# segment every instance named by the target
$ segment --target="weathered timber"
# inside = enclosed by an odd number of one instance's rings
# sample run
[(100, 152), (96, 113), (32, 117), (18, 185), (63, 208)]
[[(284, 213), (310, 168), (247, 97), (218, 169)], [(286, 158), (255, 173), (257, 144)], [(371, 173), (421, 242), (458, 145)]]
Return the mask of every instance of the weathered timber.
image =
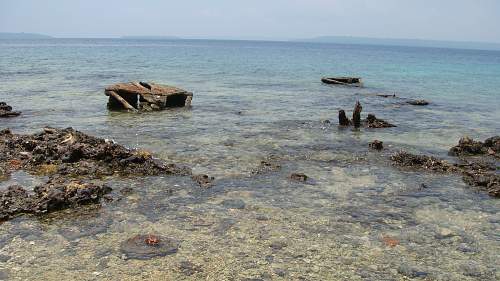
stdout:
[(327, 84), (342, 85), (347, 86), (362, 87), (363, 83), (362, 84), (362, 79), (358, 77), (324, 77), (320, 80), (324, 83)]
[(339, 110), (339, 125), (342, 126), (349, 126), (351, 123), (349, 119), (348, 119), (344, 110)]
[[(167, 108), (182, 107), (190, 107), (193, 95), (192, 93), (182, 89), (170, 86), (144, 82), (131, 82), (129, 83), (120, 83), (110, 86), (105, 89), (105, 94), (109, 97), (108, 108), (112, 110), (132, 110), (131, 108), (141, 111), (145, 111), (162, 110)], [(121, 99), (117, 97), (118, 95)]]
[(357, 101), (355, 107), (354, 106), (353, 117), (353, 123), (355, 128), (359, 128), (361, 125), (361, 117), (362, 107), (359, 101)]

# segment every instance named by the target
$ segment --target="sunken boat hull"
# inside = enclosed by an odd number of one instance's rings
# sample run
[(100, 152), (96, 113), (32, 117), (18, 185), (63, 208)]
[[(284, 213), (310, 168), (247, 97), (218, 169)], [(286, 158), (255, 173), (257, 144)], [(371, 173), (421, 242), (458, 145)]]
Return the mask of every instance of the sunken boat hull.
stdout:
[(357, 87), (361, 87), (363, 86), (362, 79), (357, 77), (322, 77), (321, 81), (326, 84), (339, 85), (343, 85)]
[(193, 93), (187, 91), (182, 89), (166, 85), (162, 85), (153, 83), (139, 82), (131, 82), (129, 83), (120, 83), (110, 86), (105, 89), (105, 95), (109, 97), (108, 104), (107, 103), (108, 109), (113, 110), (144, 111), (152, 111), (163, 110), (168, 108), (185, 107), (190, 107), (193, 96)]

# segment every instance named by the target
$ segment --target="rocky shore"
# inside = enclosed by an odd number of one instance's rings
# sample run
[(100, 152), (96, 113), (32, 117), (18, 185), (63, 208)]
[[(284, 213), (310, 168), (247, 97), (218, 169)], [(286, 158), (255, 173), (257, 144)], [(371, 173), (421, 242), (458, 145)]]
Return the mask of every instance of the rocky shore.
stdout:
[(460, 140), (458, 145), (450, 149), (449, 154), (457, 157), (457, 163), (452, 163), (435, 157), (424, 155), (416, 155), (402, 151), (398, 152), (391, 156), (391, 160), (398, 166), (412, 169), (423, 170), (434, 172), (440, 172), (461, 174), (464, 182), (473, 187), (483, 190), (493, 197), (500, 197), (500, 175), (498, 171), (500, 167), (498, 161), (500, 154), (500, 137), (496, 136), (488, 139), (483, 142), (475, 141), (471, 138), (465, 137)]
[[(8, 129), (0, 130), (0, 171), (6, 178), (11, 173), (18, 170), (23, 170), (35, 175), (49, 177), (48, 181), (30, 191), (20, 186), (11, 186), (0, 192), (0, 219), (5, 220), (22, 213), (29, 213), (38, 214), (90, 203), (98, 203), (103, 196), (112, 190), (104, 184), (104, 176), (139, 176), (172, 175), (188, 176), (192, 174), (190, 168), (173, 164), (169, 164), (154, 158), (148, 151), (129, 149), (123, 146), (107, 140), (90, 136), (70, 128), (65, 129), (45, 128), (42, 132), (29, 135), (14, 134)], [(207, 180), (198, 183), (206, 184)]]

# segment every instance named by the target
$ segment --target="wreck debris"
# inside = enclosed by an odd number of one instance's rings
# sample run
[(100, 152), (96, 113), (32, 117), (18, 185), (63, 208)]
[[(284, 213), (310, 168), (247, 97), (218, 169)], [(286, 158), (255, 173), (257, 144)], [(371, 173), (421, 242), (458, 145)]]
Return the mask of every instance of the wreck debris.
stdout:
[(359, 128), (361, 125), (361, 117), (362, 107), (359, 101), (357, 101), (354, 108), (353, 113), (353, 122), (352, 122), (355, 128)]
[(356, 129), (362, 126), (368, 128), (385, 128), (396, 127), (396, 126), (388, 122), (381, 119), (376, 118), (376, 116), (372, 114), (368, 114), (367, 118), (365, 120), (361, 120), (362, 107), (359, 101), (357, 101), (354, 108), (353, 113), (353, 118), (351, 122), (347, 117), (344, 110), (339, 110), (339, 125), (344, 127), (353, 124)]
[(349, 126), (351, 125), (351, 121), (348, 119), (344, 110), (339, 110), (339, 125), (342, 126)]
[(418, 106), (424, 106), (429, 105), (429, 102), (425, 100), (420, 99), (418, 100), (412, 100), (405, 102), (408, 104)]
[(110, 86), (105, 89), (105, 94), (109, 97), (108, 108), (112, 110), (145, 111), (153, 111), (176, 107), (190, 107), (192, 101), (193, 95), (192, 93), (182, 89), (170, 86), (144, 82), (132, 82), (128, 83), (120, 83)]
[(396, 94), (376, 94), (376, 96), (384, 98), (390, 98), (388, 97), (395, 98), (396, 98)]
[(127, 259), (131, 259), (146, 260), (151, 259), (156, 257), (160, 257), (170, 255), (177, 253), (179, 248), (180, 242), (174, 239), (166, 237), (155, 235), (148, 234), (146, 235), (137, 235), (126, 240), (121, 243), (120, 249), (121, 251)]
[(12, 107), (7, 104), (4, 102), (0, 102), (0, 118), (4, 118), (20, 116), (21, 112), (12, 111)]
[(382, 150), (383, 148), (383, 142), (378, 140), (375, 140), (370, 143), (369, 142), (369, 146), (371, 149), (378, 150)]
[(361, 87), (363, 86), (362, 79), (358, 77), (324, 77), (320, 80), (324, 83), (327, 84), (341, 85), (357, 87)]

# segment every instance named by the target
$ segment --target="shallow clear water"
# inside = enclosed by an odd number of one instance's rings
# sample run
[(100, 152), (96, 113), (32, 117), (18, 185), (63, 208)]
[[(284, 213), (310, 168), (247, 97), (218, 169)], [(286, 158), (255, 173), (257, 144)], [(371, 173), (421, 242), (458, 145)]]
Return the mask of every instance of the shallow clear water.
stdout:
[[(446, 157), (447, 150), (466, 134), (482, 140), (500, 132), (500, 52), (418, 48), (295, 43), (203, 41), (58, 40), (0, 41), (0, 98), (24, 113), (21, 117), (1, 121), (0, 126), (26, 133), (35, 132), (45, 126), (72, 127), (90, 134), (112, 139), (127, 146), (149, 149), (162, 159), (189, 165), (196, 173), (206, 173), (217, 177), (216, 185), (208, 191), (195, 186), (189, 178), (159, 177), (132, 179), (109, 179), (114, 197), (123, 199), (37, 218), (22, 217), (0, 225), (0, 279), (25, 280), (144, 280), (241, 280), (254, 278), (266, 280), (403, 280), (411, 278), (434, 280), (498, 280), (500, 276), (500, 202), (467, 187), (458, 176), (407, 172), (391, 167), (387, 156), (400, 149)], [(128, 80), (145, 80), (174, 85), (194, 92), (193, 108), (145, 114), (108, 113), (103, 89), (106, 85)], [(178, 254), (146, 261), (124, 260), (120, 251), (120, 242), (139, 233), (156, 233), (182, 240)], [(355, 131), (335, 126), (337, 111), (342, 108), (350, 112), (356, 100), (361, 100), (365, 113), (372, 113), (395, 124), (397, 128)], [(362, 75), (366, 87), (362, 89), (324, 86), (319, 80), (323, 75)], [(261, 161), (272, 154), (283, 167), (280, 171), (259, 175), (250, 173)], [(414, 107), (402, 104), (405, 99), (379, 98), (376, 93), (395, 94), (401, 98), (421, 98), (432, 101), (429, 107)], [(37, 184), (41, 179), (20, 173), (0, 183), (0, 188), (18, 182), (26, 186)], [(313, 179), (311, 184), (299, 184), (287, 180), (291, 172), (303, 172)], [(369, 151), (367, 144), (374, 139), (383, 140), (387, 149), (382, 153)], [(222, 202), (230, 199), (244, 201), (244, 209), (232, 209)], [(199, 269), (187, 273), (181, 265), (188, 260)], [(120, 194), (124, 187), (133, 187), (132, 193)], [(321, 123), (326, 119), (332, 120), (332, 125)]]

